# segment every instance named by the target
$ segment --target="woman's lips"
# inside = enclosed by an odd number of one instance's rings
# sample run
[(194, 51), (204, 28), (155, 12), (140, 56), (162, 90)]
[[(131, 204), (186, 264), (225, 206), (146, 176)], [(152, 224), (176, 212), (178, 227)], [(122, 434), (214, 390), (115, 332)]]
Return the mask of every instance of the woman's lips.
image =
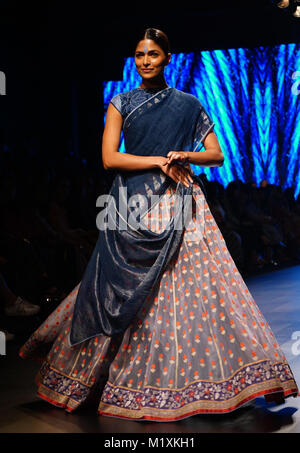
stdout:
[(143, 72), (150, 72), (153, 70), (151, 69), (142, 69)]

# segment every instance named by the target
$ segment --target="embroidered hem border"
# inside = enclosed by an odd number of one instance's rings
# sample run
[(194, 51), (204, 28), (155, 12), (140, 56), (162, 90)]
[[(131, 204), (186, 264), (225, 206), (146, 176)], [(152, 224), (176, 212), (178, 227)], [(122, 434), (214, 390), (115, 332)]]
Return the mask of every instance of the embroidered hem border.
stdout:
[(84, 384), (78, 379), (70, 377), (51, 367), (47, 361), (44, 361), (43, 365), (37, 374), (35, 380), (38, 387), (38, 396), (57, 406), (64, 408), (70, 411), (73, 411), (86, 401), (91, 391), (91, 386)]
[[(225, 381), (196, 381), (182, 389), (162, 389), (146, 386), (143, 391), (114, 386), (107, 381), (104, 389), (98, 409), (98, 414), (123, 418), (141, 420), (173, 421), (189, 417), (198, 413), (221, 413), (230, 412), (238, 408), (247, 402), (259, 396), (282, 391), (285, 397), (298, 395), (298, 390), (288, 363), (271, 363), (267, 360), (257, 363), (247, 364)], [(38, 373), (35, 380), (38, 387), (38, 396), (56, 406), (64, 408), (69, 412), (73, 411), (86, 401), (91, 388), (78, 380), (62, 374), (46, 362)]]
[[(201, 400), (197, 402), (185, 405), (183, 408), (166, 411), (162, 410), (154, 410), (148, 407), (144, 409), (142, 414), (138, 411), (127, 410), (107, 405), (107, 407), (101, 402), (100, 407), (103, 408), (97, 412), (101, 415), (121, 418), (135, 420), (169, 421), (175, 421), (184, 419), (197, 414), (203, 414), (208, 413), (219, 414), (231, 412), (237, 409), (253, 399), (272, 393), (283, 392), (283, 387), (272, 388), (267, 385), (256, 384), (252, 390), (250, 396), (246, 396), (245, 392), (242, 392), (235, 398), (222, 404), (221, 402), (215, 403)], [(297, 391), (293, 385), (292, 388), (284, 390), (284, 397), (297, 396)], [(266, 387), (262, 390), (259, 390), (260, 387)]]
[(248, 364), (239, 369), (230, 377), (222, 381), (196, 381), (181, 389), (160, 389), (147, 386), (143, 392), (115, 386), (108, 382), (105, 386), (99, 407), (99, 414), (123, 417), (132, 419), (167, 420), (178, 420), (199, 413), (221, 413), (233, 411), (250, 400), (269, 393), (282, 392), (284, 396), (297, 396), (298, 389), (293, 377), (292, 371), (287, 363), (273, 363), (269, 360), (263, 360), (258, 362)]

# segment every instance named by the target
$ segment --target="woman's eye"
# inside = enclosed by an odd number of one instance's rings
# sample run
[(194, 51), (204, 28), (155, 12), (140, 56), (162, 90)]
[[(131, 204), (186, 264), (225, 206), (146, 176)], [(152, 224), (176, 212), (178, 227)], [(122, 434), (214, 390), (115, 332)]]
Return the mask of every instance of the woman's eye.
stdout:
[[(156, 57), (160, 55), (157, 53), (150, 53), (149, 56), (151, 57), (152, 56)], [(136, 54), (135, 57), (137, 58), (145, 56), (144, 55), (140, 53), (141, 54)]]

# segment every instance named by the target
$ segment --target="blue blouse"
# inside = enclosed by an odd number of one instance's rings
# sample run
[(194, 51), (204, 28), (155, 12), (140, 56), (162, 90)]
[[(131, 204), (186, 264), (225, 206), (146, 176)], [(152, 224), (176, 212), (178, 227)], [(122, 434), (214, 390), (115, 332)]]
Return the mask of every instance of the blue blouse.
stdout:
[[(148, 99), (152, 97), (162, 89), (160, 88), (149, 88), (145, 89), (141, 88), (136, 88), (129, 91), (117, 94), (110, 101), (114, 106), (121, 114), (124, 119), (137, 107), (142, 103)], [(215, 124), (203, 106), (201, 106), (201, 117), (199, 122), (196, 126), (199, 130), (202, 144), (208, 134), (213, 128)], [(189, 94), (188, 96), (195, 97)]]
[(125, 118), (132, 110), (145, 101), (161, 90), (161, 88), (152, 88), (144, 89), (140, 88), (136, 88), (127, 92), (121, 93), (114, 96), (110, 101), (114, 106), (121, 114)]
[[(129, 172), (117, 171), (110, 190), (108, 202), (98, 226), (100, 236), (82, 279), (75, 304), (69, 342), (73, 346), (100, 334), (111, 336), (125, 331), (142, 307), (147, 297), (156, 285), (170, 261), (180, 248), (187, 218), (192, 211), (192, 197), (193, 185), (186, 186), (179, 182), (176, 186), (176, 207), (168, 228), (158, 234), (140, 225), (132, 211), (132, 204), (127, 202), (133, 196), (138, 198), (141, 216), (154, 207), (158, 197), (163, 196), (173, 181), (157, 168)], [(157, 92), (147, 89), (137, 88), (113, 97), (112, 102), (124, 117), (123, 130), (126, 152), (138, 156), (166, 156), (170, 150), (195, 150), (214, 126), (198, 99), (190, 94), (170, 87)], [(192, 173), (193, 182), (202, 185), (201, 179)]]

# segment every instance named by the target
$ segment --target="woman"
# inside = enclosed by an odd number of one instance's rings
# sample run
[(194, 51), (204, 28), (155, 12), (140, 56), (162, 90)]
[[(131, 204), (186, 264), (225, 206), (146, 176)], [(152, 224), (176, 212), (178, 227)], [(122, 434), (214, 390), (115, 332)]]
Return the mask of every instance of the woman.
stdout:
[[(199, 413), (221, 413), (231, 411), (260, 395), (276, 400), (299, 393), (289, 366), (267, 323), (254, 301), (238, 271), (206, 202), (199, 179), (191, 170), (189, 163), (207, 166), (222, 166), (224, 159), (209, 116), (195, 97), (168, 86), (164, 77), (164, 69), (171, 57), (166, 35), (157, 29), (147, 29), (135, 50), (136, 69), (143, 79), (140, 86), (128, 92), (115, 96), (108, 107), (102, 150), (104, 168), (118, 170), (99, 223), (99, 239), (81, 282), (30, 338), (20, 351), (22, 357), (43, 359), (43, 365), (37, 377), (38, 395), (70, 412), (88, 401), (96, 401), (99, 414), (137, 420), (173, 421)], [(126, 153), (118, 153), (120, 134), (123, 127)], [(194, 152), (201, 143), (206, 150), (200, 153)]]

